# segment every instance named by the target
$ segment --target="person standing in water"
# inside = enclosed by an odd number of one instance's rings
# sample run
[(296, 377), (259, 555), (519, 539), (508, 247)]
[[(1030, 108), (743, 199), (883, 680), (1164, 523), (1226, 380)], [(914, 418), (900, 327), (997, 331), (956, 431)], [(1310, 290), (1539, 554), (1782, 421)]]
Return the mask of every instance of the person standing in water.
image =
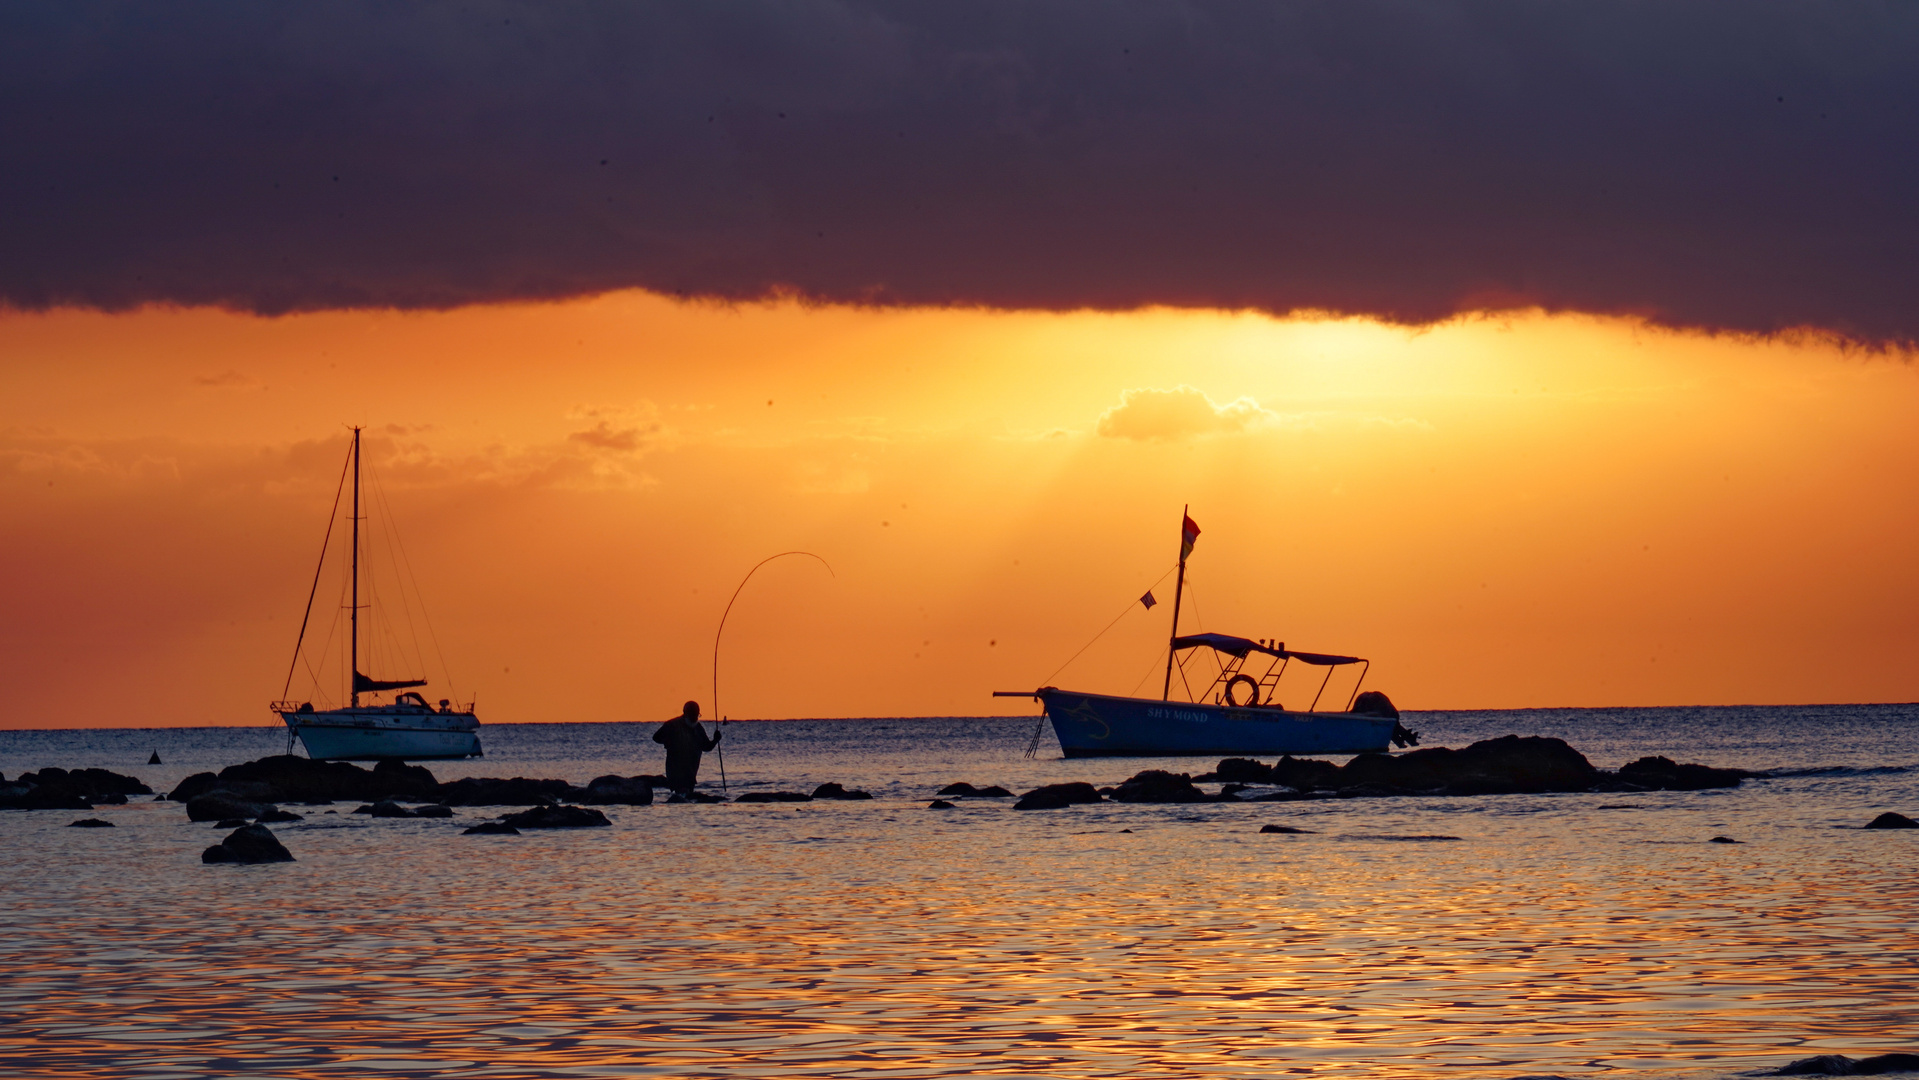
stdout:
[(715, 748), (721, 736), (717, 729), (710, 737), (700, 722), (700, 705), (695, 701), (686, 701), (681, 715), (662, 724), (652, 738), (667, 748), (665, 771), (668, 787), (682, 798), (691, 798), (696, 784), (702, 754)]

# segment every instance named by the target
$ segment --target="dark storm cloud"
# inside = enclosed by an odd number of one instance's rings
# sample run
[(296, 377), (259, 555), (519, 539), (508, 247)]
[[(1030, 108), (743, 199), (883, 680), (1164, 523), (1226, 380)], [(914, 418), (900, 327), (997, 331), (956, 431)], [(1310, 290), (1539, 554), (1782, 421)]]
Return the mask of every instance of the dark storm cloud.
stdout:
[(1875, 3), (1659, 2), (691, 4), (92, 4), (63, 1), (0, 10), (0, 298), (16, 306), (214, 304), (266, 312), (363, 305), (422, 307), (575, 295), (626, 287), (736, 299), (790, 292), (822, 300), (1044, 308), (1198, 305), (1364, 313), (1417, 323), (1476, 308), (1526, 306), (1645, 315), (1670, 324), (1756, 332), (1811, 325), (1881, 342), (1919, 338), (1919, 6)]

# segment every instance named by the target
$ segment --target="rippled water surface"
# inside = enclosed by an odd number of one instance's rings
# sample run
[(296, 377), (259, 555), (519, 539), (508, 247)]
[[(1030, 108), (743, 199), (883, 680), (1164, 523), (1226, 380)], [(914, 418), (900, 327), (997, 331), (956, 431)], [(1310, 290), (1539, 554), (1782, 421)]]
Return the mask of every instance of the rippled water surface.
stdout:
[[(839, 782), (875, 793), (872, 803), (607, 807), (614, 828), (495, 837), (460, 833), (495, 810), (464, 809), (452, 820), (373, 820), (307, 807), (305, 821), (274, 827), (299, 861), (258, 867), (202, 866), (198, 852), (221, 834), (166, 801), (97, 809), (116, 829), (66, 829), (81, 812), (0, 812), (0, 1072), (36, 1077), (1167, 1076), (1729, 1076), (1812, 1054), (1914, 1050), (1919, 994), (1919, 833), (1853, 829), (1887, 808), (1919, 817), (1919, 708), (1576, 710), (1409, 715), (1431, 746), (1514, 732), (1562, 736), (1607, 768), (1647, 753), (1776, 772), (1731, 791), (1074, 808), (1017, 814), (1002, 800), (930, 812), (924, 802), (944, 783), (1115, 782), (1146, 766), (1203, 772), (1211, 761), (1060, 761), (1053, 745), (1026, 761), (1030, 719), (740, 723), (728, 726), (726, 773), (732, 792)], [(186, 774), (284, 750), (283, 733), (260, 729), (0, 733), (0, 773), (51, 765), (109, 767), (164, 789)], [(437, 775), (593, 776), (657, 771), (649, 724), (488, 726), (485, 761), (432, 766)], [(1260, 835), (1267, 822), (1313, 831)]]

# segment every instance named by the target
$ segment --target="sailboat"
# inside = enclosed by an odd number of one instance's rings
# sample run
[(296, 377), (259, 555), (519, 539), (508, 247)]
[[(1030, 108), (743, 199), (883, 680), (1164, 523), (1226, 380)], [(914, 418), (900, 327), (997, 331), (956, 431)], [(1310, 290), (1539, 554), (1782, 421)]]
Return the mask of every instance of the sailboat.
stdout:
[[(1030, 691), (995, 691), (994, 697), (1034, 697), (1049, 718), (1064, 757), (1121, 756), (1348, 754), (1385, 751), (1389, 744), (1416, 745), (1418, 735), (1400, 725), (1398, 712), (1382, 692), (1359, 692), (1371, 663), (1358, 656), (1291, 650), (1283, 642), (1214, 633), (1179, 634), (1178, 625), (1187, 561), (1200, 530), (1189, 515), (1183, 515), (1176, 590), (1162, 698), (1157, 699), (1097, 694), (1048, 686)], [(1278, 701), (1282, 676), (1295, 663), (1326, 671), (1305, 710), (1286, 708)], [(1357, 665), (1360, 672), (1342, 709), (1319, 710), (1335, 670)], [(1195, 695), (1187, 681), (1187, 661), (1200, 649), (1209, 650), (1219, 665), (1212, 683)], [(1175, 674), (1191, 700), (1172, 701)], [(1154, 604), (1150, 591), (1139, 601), (1149, 608)]]
[[(295, 738), (303, 745), (309, 757), (316, 760), (432, 760), (482, 756), (473, 702), (462, 705), (441, 698), (435, 706), (414, 689), (428, 685), (427, 679), (376, 679), (361, 673), (361, 611), (371, 612), (371, 604), (362, 604), (362, 522), (368, 520), (362, 509), (361, 427), (354, 427), (348, 465), (352, 476), (351, 545), (347, 591), (348, 628), (345, 671), (349, 672), (345, 708), (317, 708), (311, 703), (285, 699), (298, 666), (322, 570), (317, 570), (282, 698), (269, 706), (289, 728), (289, 751)], [(323, 540), (320, 567), (325, 567), (327, 540)], [(390, 702), (379, 703), (378, 695), (394, 693)], [(330, 518), (326, 537), (330, 540), (333, 522)]]

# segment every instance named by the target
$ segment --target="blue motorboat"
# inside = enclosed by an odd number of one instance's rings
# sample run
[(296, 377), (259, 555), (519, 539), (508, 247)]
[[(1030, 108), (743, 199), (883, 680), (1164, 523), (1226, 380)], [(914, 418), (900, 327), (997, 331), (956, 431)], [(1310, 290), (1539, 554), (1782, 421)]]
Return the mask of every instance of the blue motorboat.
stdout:
[[(1065, 757), (1124, 756), (1269, 756), (1285, 754), (1358, 754), (1417, 744), (1418, 734), (1403, 727), (1389, 698), (1378, 691), (1360, 692), (1371, 663), (1361, 657), (1289, 650), (1283, 642), (1213, 633), (1177, 634), (1185, 567), (1199, 532), (1189, 515), (1183, 519), (1173, 620), (1162, 699), (1105, 695), (1046, 686), (1032, 691), (997, 691), (995, 697), (1032, 697), (1043, 706)], [(1294, 663), (1324, 671), (1305, 710), (1285, 708), (1279, 700), (1281, 680)], [(1336, 671), (1356, 665), (1359, 672), (1339, 711), (1318, 710)], [(1196, 694), (1189, 677), (1204, 665), (1190, 663), (1201, 654), (1216, 660), (1215, 677)], [(1170, 700), (1176, 673), (1188, 701)], [(1154, 602), (1150, 592), (1140, 601), (1150, 609)]]

